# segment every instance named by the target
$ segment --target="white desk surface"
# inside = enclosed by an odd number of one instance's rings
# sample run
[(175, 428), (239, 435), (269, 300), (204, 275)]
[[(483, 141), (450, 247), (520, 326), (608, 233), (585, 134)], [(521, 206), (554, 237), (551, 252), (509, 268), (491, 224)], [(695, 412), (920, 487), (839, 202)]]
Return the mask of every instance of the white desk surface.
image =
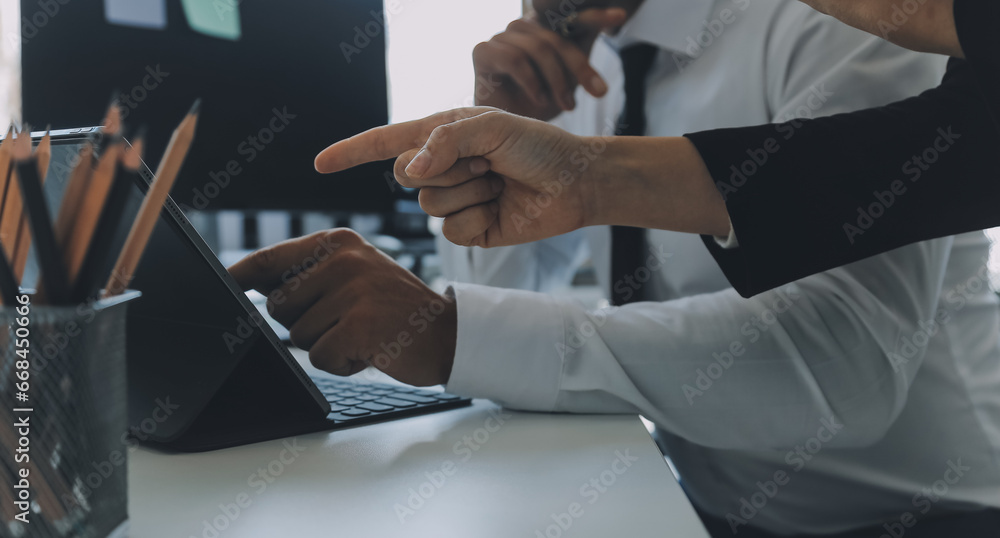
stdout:
[(278, 440), (200, 454), (163, 454), (142, 448), (132, 453), (129, 462), (130, 537), (256, 538), (329, 536), (344, 537), (415, 537), (536, 538), (642, 536), (693, 538), (708, 536), (643, 424), (634, 416), (559, 415), (508, 412), (487, 401), (476, 401), (472, 407), (332, 432), (301, 435), (293, 440), (303, 450), (295, 456), (285, 448), (290, 440)]

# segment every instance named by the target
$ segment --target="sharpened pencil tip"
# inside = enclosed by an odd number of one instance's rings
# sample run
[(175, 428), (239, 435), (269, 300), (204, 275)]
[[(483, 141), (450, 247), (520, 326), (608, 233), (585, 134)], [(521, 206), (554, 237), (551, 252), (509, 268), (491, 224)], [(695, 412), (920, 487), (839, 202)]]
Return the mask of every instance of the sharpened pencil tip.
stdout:
[(191, 115), (197, 115), (200, 111), (202, 101), (200, 97), (195, 100), (188, 114)]

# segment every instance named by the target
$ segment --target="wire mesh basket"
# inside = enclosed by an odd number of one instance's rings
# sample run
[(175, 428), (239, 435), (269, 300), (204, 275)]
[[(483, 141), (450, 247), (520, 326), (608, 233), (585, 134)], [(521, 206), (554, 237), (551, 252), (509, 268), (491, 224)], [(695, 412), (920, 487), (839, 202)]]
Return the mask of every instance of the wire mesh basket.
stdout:
[(0, 456), (0, 477), (5, 484), (0, 494), (1, 537), (73, 538), (105, 537), (123, 533), (127, 526), (127, 413), (127, 394), (125, 356), (125, 327), (127, 303), (141, 295), (136, 291), (110, 299), (76, 306), (6, 306), (0, 309), (0, 434), (4, 448)]

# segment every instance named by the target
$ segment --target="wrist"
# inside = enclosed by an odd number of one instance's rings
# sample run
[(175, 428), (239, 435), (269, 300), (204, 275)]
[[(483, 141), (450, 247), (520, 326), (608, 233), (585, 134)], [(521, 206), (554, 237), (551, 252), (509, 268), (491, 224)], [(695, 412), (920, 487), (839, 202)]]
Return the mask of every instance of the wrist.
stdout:
[(457, 341), (457, 305), (454, 295), (450, 293), (439, 294), (440, 299), (444, 305), (444, 310), (439, 317), (440, 334), (436, 335), (440, 345), (436, 376), (439, 384), (448, 384), (454, 363)]
[(660, 138), (652, 137), (593, 137), (584, 141), (593, 148), (604, 148), (584, 175), (584, 182), (590, 201), (588, 225), (622, 225), (721, 236), (728, 235), (731, 227), (724, 201), (697, 150), (688, 139), (681, 137)]
[(644, 179), (638, 170), (642, 165), (641, 156), (637, 162), (637, 144), (641, 137), (603, 136), (594, 136), (582, 138), (581, 147), (594, 156), (589, 166), (582, 173), (581, 182), (585, 199), (585, 226), (604, 225), (628, 225), (641, 216), (634, 214), (636, 202), (649, 195), (644, 184)]

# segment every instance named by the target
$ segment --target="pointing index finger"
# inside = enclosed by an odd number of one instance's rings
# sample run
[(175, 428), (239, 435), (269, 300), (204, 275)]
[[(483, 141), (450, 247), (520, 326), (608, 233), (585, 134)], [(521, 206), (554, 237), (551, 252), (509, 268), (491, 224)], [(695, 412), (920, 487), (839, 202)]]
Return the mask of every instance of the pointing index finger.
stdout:
[(469, 107), (439, 113), (420, 119), (393, 125), (377, 127), (333, 144), (319, 153), (315, 160), (315, 169), (322, 173), (333, 173), (366, 163), (394, 158), (410, 149), (421, 147), (435, 127), (480, 114), (494, 109), (487, 107)]

